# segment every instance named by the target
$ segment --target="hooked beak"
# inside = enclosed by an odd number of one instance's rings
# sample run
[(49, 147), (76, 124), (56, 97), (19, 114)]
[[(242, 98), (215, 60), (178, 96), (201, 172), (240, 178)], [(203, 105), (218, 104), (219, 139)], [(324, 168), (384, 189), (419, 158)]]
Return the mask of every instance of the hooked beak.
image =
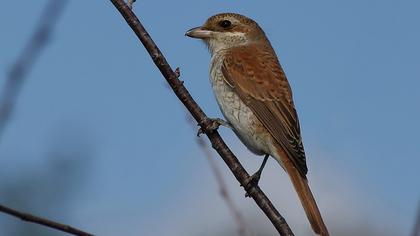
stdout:
[(196, 27), (187, 31), (185, 34), (187, 36), (194, 38), (204, 39), (209, 38), (211, 37), (213, 32), (205, 29), (202, 27)]

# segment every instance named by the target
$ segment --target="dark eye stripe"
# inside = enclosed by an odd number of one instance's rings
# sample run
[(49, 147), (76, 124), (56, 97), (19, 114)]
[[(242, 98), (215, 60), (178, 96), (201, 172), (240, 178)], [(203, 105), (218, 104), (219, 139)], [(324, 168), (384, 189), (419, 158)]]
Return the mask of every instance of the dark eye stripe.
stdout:
[(233, 24), (228, 20), (223, 20), (219, 22), (219, 25), (224, 28), (228, 28)]

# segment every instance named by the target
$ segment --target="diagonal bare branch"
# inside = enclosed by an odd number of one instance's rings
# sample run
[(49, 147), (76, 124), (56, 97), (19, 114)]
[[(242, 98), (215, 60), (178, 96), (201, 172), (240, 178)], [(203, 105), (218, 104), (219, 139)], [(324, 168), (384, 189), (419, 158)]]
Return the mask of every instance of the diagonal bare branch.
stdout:
[(257, 204), (270, 220), (280, 235), (294, 235), (285, 220), (275, 208), (269, 199), (259, 187), (259, 186), (249, 181), (250, 176), (246, 171), (232, 152), (227, 146), (217, 131), (211, 128), (213, 123), (206, 115), (191, 96), (181, 80), (178, 79), (179, 74), (172, 70), (172, 69), (159, 49), (145, 29), (135, 14), (131, 10), (123, 0), (110, 0), (124, 18), (133, 31), (137, 36), (150, 55), (155, 64), (171, 87), (175, 94), (180, 100), (198, 123), (211, 142), (212, 146), (219, 154), (233, 173), (235, 177), (244, 188), (248, 195), (253, 198)]
[(21, 220), (30, 222), (45, 226), (51, 228), (64, 232), (75, 235), (80, 236), (93, 236), (93, 234), (88, 233), (78, 229), (71, 226), (60, 223), (47, 219), (32, 215), (33, 214), (24, 213), (2, 205), (0, 205), (0, 212), (6, 213), (6, 214), (14, 216), (21, 219)]

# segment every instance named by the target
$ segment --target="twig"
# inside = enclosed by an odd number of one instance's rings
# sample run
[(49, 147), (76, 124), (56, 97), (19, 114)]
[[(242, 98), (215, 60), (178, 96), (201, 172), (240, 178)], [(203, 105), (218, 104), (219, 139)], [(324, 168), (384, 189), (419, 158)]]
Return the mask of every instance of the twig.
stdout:
[[(212, 171), (215, 177), (220, 189), (220, 194), (226, 203), (234, 218), (238, 227), (238, 233), (240, 236), (253, 235), (247, 226), (247, 225), (242, 215), (235, 205), (233, 200), (230, 195), (226, 184), (223, 179), (222, 174), (216, 163), (210, 150), (208, 146), (201, 137), (196, 137), (196, 141), (198, 145), (204, 153), (209, 162)], [(193, 129), (197, 128), (195, 124), (191, 117), (189, 114), (187, 118)]]
[(20, 212), (2, 205), (0, 205), (0, 212), (4, 212), (5, 213), (16, 217), (19, 218), (24, 221), (32, 222), (37, 224), (46, 226), (50, 228), (53, 228), (60, 231), (75, 235), (82, 236), (93, 236), (93, 234), (88, 233), (68, 225), (63, 224), (56, 222), (43, 218), (26, 213)]
[(25, 78), (35, 62), (48, 43), (54, 27), (62, 13), (67, 0), (50, 0), (45, 9), (33, 35), (29, 39), (24, 49), (16, 61), (12, 66), (8, 74), (7, 75), (6, 82), (1, 95), (0, 106), (0, 139), (14, 109), (17, 98)]
[(244, 188), (248, 195), (252, 197), (258, 205), (270, 220), (280, 235), (294, 235), (286, 222), (267, 197), (257, 185), (249, 181), (250, 176), (243, 167), (222, 139), (217, 130), (211, 129), (213, 122), (206, 115), (191, 96), (181, 80), (178, 79), (178, 74), (173, 71), (163, 55), (143, 26), (135, 15), (123, 0), (110, 0), (124, 18), (147, 50), (155, 64), (171, 87), (176, 95), (188, 110), (201, 127), (209, 139), (213, 147), (219, 154), (233, 173), (235, 177)]
[(136, 0), (127, 0), (127, 5), (128, 5), (131, 10), (135, 1), (136, 3)]

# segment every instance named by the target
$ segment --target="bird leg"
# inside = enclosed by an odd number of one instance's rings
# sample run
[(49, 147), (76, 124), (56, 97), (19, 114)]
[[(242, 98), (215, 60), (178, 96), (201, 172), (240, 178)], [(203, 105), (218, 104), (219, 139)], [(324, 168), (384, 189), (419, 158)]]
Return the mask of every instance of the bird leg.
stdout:
[[(258, 185), (262, 172), (264, 168), (269, 157), (269, 154), (266, 154), (262, 163), (259, 169), (251, 176), (250, 176), (246, 182), (245, 187), (247, 187), (251, 182), (256, 185)], [(249, 197), (248, 193), (246, 193), (245, 196), (248, 197)]]
[[(212, 131), (216, 130), (220, 127), (218, 126), (224, 126), (232, 129), (232, 127), (230, 123), (220, 118), (209, 118), (212, 122), (211, 126), (208, 129)], [(203, 129), (200, 127), (197, 133), (198, 138), (200, 135), (205, 133)]]
[(255, 181), (258, 185), (259, 179), (260, 181), (261, 174), (264, 168), (269, 157), (269, 156), (270, 155), (266, 154), (262, 163), (259, 169), (250, 177), (252, 181)]

